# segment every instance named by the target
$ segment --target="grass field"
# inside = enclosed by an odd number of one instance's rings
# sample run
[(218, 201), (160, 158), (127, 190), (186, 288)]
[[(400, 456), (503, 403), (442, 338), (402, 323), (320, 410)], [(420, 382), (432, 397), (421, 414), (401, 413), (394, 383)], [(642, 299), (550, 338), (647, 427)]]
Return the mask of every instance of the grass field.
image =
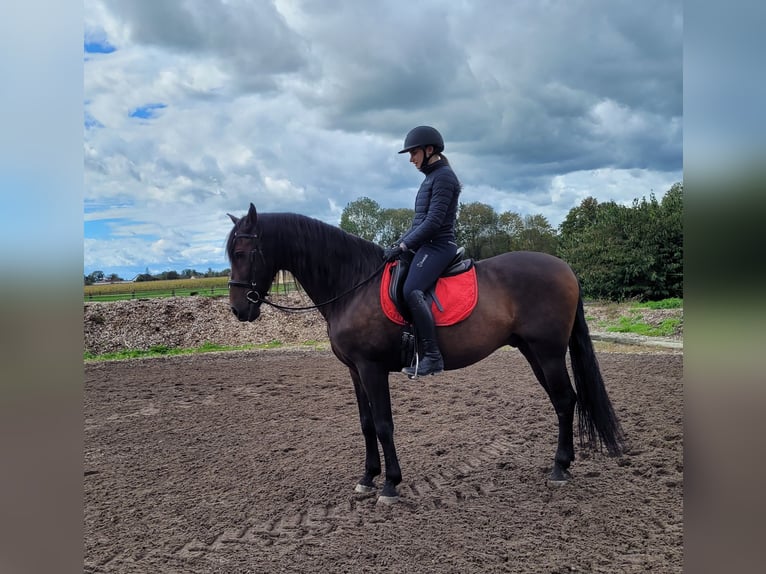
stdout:
[[(145, 281), (144, 282), (89, 285), (84, 286), (84, 300), (98, 302), (181, 296), (226, 296), (228, 292), (228, 277), (210, 277), (204, 278)], [(272, 292), (278, 293), (295, 290), (295, 284), (290, 282), (272, 286)]]
[(666, 337), (671, 336), (678, 332), (683, 323), (682, 312), (677, 316), (658, 318), (653, 312), (665, 310), (683, 309), (683, 298), (669, 298), (665, 300), (636, 303), (625, 303), (603, 302), (607, 312), (598, 318), (586, 315), (586, 319), (592, 322), (600, 328), (608, 332), (629, 333), (652, 337)]
[(211, 277), (205, 278), (148, 281), (131, 283), (122, 283), (91, 285), (84, 286), (84, 301), (112, 301), (136, 298), (148, 298), (197, 295), (208, 296), (222, 296), (228, 293), (228, 277)]

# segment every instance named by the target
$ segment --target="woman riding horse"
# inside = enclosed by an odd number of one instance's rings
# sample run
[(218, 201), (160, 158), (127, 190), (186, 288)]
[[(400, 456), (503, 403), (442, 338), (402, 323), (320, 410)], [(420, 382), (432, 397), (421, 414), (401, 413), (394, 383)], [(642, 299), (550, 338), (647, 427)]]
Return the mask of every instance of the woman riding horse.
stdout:
[(384, 260), (392, 261), (408, 250), (413, 250), (415, 254), (403, 287), (403, 298), (409, 308), (417, 337), (419, 359), (414, 366), (405, 367), (402, 371), (411, 378), (439, 373), (444, 370), (444, 362), (438, 345), (430, 301), (424, 294), (435, 282), (454, 257), (457, 251), (455, 232), (459, 195), (462, 187), (443, 152), (444, 144), (442, 136), (435, 128), (428, 126), (417, 126), (406, 135), (403, 149), (399, 153), (410, 153), (410, 163), (426, 175), (416, 195), (414, 218), (409, 230), (384, 253)]

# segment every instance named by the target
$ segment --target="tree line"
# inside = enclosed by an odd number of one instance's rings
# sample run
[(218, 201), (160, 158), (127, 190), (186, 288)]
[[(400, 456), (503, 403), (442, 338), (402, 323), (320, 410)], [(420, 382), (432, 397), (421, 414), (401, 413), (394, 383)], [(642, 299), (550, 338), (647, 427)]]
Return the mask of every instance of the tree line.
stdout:
[[(509, 211), (498, 213), (490, 206), (480, 202), (460, 203), (456, 225), (457, 242), (466, 249), (466, 256), (479, 260), (510, 251), (520, 250), (541, 251), (560, 257), (572, 267), (579, 278), (585, 297), (618, 301), (629, 299), (652, 300), (683, 296), (683, 183), (675, 183), (659, 200), (654, 196), (634, 200), (631, 206), (619, 205), (613, 201), (601, 202), (590, 196), (571, 210), (558, 228), (554, 228), (542, 214), (524, 215)], [(391, 245), (409, 229), (415, 210), (407, 208), (383, 209), (376, 201), (363, 196), (344, 207), (339, 225), (341, 229), (384, 246)], [(210, 268), (205, 272), (188, 269), (150, 274), (148, 269), (131, 280), (138, 282), (206, 277), (228, 277), (231, 270), (214, 271)], [(105, 275), (102, 270), (84, 276), (85, 285), (108, 281), (124, 281), (116, 274)]]
[[(520, 250), (541, 251), (557, 256), (568, 262), (579, 277), (585, 297), (619, 301), (627, 299), (652, 300), (683, 296), (683, 183), (675, 183), (659, 201), (654, 195), (634, 200), (632, 206), (624, 206), (611, 201), (601, 203), (589, 196), (569, 212), (557, 230), (540, 214), (522, 216), (510, 211), (498, 213), (490, 206), (477, 201), (459, 205), (456, 230), (458, 244), (464, 246), (467, 256), (479, 260), (510, 251)], [(386, 247), (392, 244), (408, 230), (414, 215), (414, 209), (401, 208), (387, 209), (368, 197), (363, 197), (348, 204), (341, 214), (340, 228)]]
[[(205, 272), (200, 272), (194, 269), (185, 269), (180, 272), (172, 270), (165, 271), (155, 274), (151, 274), (148, 269), (143, 273), (136, 276), (130, 280), (137, 282), (164, 280), (188, 279), (204, 277), (228, 277), (230, 274), (230, 269), (225, 269), (221, 271), (215, 271), (210, 268)], [(107, 274), (100, 270), (96, 270), (84, 276), (84, 285), (91, 285), (103, 282), (121, 282), (126, 280), (115, 273)]]

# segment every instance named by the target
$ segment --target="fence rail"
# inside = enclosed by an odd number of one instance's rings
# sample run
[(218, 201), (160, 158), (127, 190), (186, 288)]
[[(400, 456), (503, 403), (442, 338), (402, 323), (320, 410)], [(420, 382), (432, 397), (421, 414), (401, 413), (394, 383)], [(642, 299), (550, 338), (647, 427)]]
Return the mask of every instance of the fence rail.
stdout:
[[(84, 302), (105, 302), (138, 299), (193, 296), (222, 297), (228, 295), (228, 278), (215, 278), (163, 280), (135, 283), (121, 283), (98, 285), (89, 285), (84, 287)], [(280, 272), (272, 285), (271, 294), (288, 293), (299, 288), (290, 273)]]
[(196, 296), (210, 296), (215, 297), (228, 295), (228, 287), (211, 287), (209, 288), (203, 288), (191, 289), (187, 288), (150, 290), (130, 290), (105, 292), (91, 291), (84, 294), (84, 301), (91, 302), (103, 302), (123, 300), (171, 297)]

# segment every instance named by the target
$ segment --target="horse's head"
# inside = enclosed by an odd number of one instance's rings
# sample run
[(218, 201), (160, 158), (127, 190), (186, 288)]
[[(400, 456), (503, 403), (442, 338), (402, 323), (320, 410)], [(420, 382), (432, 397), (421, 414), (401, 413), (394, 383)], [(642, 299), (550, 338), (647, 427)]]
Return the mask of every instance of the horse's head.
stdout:
[(270, 289), (274, 275), (274, 271), (268, 263), (262, 250), (262, 241), (257, 223), (257, 211), (251, 202), (248, 213), (240, 219), (228, 213), (234, 225), (227, 242), (227, 255), (231, 263), (231, 274), (229, 284), (229, 295), (231, 310), (240, 321), (253, 321), (259, 317), (262, 300)]

